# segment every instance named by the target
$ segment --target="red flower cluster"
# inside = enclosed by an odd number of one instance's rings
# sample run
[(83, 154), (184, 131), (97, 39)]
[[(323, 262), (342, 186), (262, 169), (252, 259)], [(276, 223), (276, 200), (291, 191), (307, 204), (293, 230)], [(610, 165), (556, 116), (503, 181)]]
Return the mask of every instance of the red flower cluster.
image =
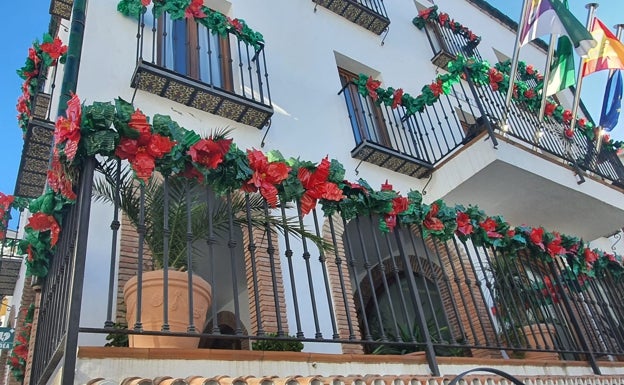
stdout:
[(249, 192), (255, 192), (259, 190), (261, 194), (266, 200), (271, 207), (277, 207), (277, 197), (278, 191), (276, 185), (278, 185), (287, 178), (291, 168), (283, 162), (269, 162), (266, 156), (261, 151), (255, 150), (247, 150), (247, 156), (249, 161), (250, 167), (254, 172), (250, 180), (243, 186), (243, 190)]
[(556, 232), (553, 233), (554, 237), (554, 238), (551, 242), (547, 244), (546, 249), (546, 250), (550, 256), (554, 258), (555, 256), (560, 255), (564, 256), (567, 252), (565, 248), (561, 244), (562, 240), (560, 234)]
[(380, 86), (382, 81), (374, 80), (370, 75), (366, 83), (366, 90), (367, 88), (369, 94), (373, 101), (375, 101), (378, 99), (378, 95), (376, 91)]
[(440, 231), (444, 230), (444, 225), (442, 221), (437, 217), (439, 210), (439, 205), (434, 202), (430, 207), (429, 213), (428, 211), (423, 222), (423, 226), (427, 229), (433, 231)]
[(185, 11), (185, 18), (190, 18), (194, 17), (201, 18), (207, 17), (206, 16), (202, 9), (203, 5), (203, 0), (191, 0), (191, 2)]
[(433, 94), (437, 99), (442, 93), (443, 95), (443, 86), (442, 88), (443, 83), (441, 79), (438, 79), (437, 81), (429, 85), (429, 89), (433, 92)]
[(479, 224), (479, 225), (482, 229), (486, 231), (487, 236), (491, 238), (501, 238), (504, 236), (502, 235), (496, 231), (497, 224), (495, 220), (491, 217), (487, 217), (484, 221)]
[(545, 115), (547, 116), (551, 116), (554, 112), (556, 108), (556, 104), (548, 102), (546, 102), (545, 109)]
[(8, 224), (8, 219), (10, 212), (14, 199), (13, 195), (6, 195), (0, 191), (0, 240), (4, 240), (7, 226)]
[(220, 139), (215, 141), (211, 136), (210, 138), (201, 140), (190, 147), (188, 153), (191, 157), (192, 161), (209, 169), (215, 169), (218, 165), (222, 163), (225, 155), (229, 150), (232, 143), (232, 139)]
[(395, 91), (393, 95), (393, 101), (391, 107), (393, 109), (397, 108), (400, 105), (402, 105), (402, 98), (404, 93), (403, 89), (400, 88), (396, 90)]
[(491, 88), (495, 91), (499, 89), (499, 83), (503, 81), (504, 77), (503, 73), (502, 73), (495, 68), (490, 68), (488, 72), (489, 81)]
[(151, 177), (155, 167), (155, 160), (161, 158), (170, 152), (175, 143), (167, 137), (152, 133), (151, 127), (147, 121), (146, 117), (138, 108), (132, 115), (128, 126), (136, 130), (139, 135), (138, 139), (134, 139), (123, 137), (120, 142), (115, 151), (115, 155), (124, 160), (128, 160), (137, 177), (145, 181)]
[(570, 140), (574, 138), (574, 130), (572, 128), (568, 127), (564, 129), (564, 135), (567, 139), (571, 139)]
[(54, 138), (55, 146), (59, 146), (65, 144), (63, 151), (69, 162), (73, 161), (78, 149), (78, 147), (81, 137), (80, 127), (81, 123), (81, 106), (77, 94), (72, 94), (71, 98), (67, 103), (66, 118), (62, 116), (58, 117), (55, 126)]
[(531, 65), (527, 65), (525, 70), (528, 75), (533, 75), (535, 72), (535, 70), (533, 66)]
[(524, 92), (524, 96), (528, 99), (531, 99), (535, 97), (536, 95), (534, 90), (532, 89), (528, 89)]
[(61, 229), (58, 223), (55, 218), (51, 215), (46, 214), (42, 212), (37, 212), (30, 217), (26, 228), (31, 228), (36, 231), (50, 231), (50, 244), (52, 247), (55, 246), (58, 241)]
[[(409, 208), (409, 199), (400, 195), (392, 199), (392, 210), (384, 215), (384, 220), (389, 230), (392, 231), (396, 227), (398, 214), (399, 214), (405, 211)], [(393, 191), (393, 186), (387, 182), (381, 185), (381, 191)]]
[(572, 111), (570, 110), (565, 110), (562, 115), (563, 120), (568, 123), (571, 122), (572, 118)]
[(58, 151), (55, 147), (53, 154), (51, 165), (47, 172), (47, 179), (48, 185), (54, 192), (59, 193), (66, 198), (70, 200), (75, 200), (77, 197), (73, 189), (73, 182), (65, 170), (60, 160), (60, 156)]
[(301, 210), (304, 215), (309, 213), (316, 205), (318, 199), (324, 199), (334, 201), (339, 201), (344, 198), (343, 191), (334, 183), (328, 181), (329, 176), (330, 162), (326, 156), (317, 167), (315, 171), (311, 171), (303, 167), (298, 169), (298, 178), (306, 191), (301, 198)]
[(462, 235), (467, 236), (473, 233), (474, 229), (470, 219), (469, 215), (464, 212), (457, 212), (456, 223), (457, 221), (457, 232)]
[(537, 228), (533, 228), (530, 233), (529, 237), (531, 241), (534, 245), (539, 247), (542, 251), (545, 251), (545, 247), (543, 241), (544, 230), (541, 226)]
[(52, 43), (41, 43), (40, 47), (42, 51), (50, 55), (50, 56), (55, 62), (63, 55), (67, 52), (68, 48), (65, 44), (64, 46), (62, 42), (58, 37), (55, 37)]
[(241, 33), (243, 29), (243, 25), (240, 20), (236, 18), (234, 19), (227, 17), (228, 22), (237, 32)]

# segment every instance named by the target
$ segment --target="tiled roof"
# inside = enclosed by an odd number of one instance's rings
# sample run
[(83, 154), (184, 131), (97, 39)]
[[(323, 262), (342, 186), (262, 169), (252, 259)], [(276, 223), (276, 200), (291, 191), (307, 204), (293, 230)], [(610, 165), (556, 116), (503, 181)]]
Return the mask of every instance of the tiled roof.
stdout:
[[(233, 377), (223, 376), (209, 377), (193, 376), (185, 378), (159, 377), (154, 379), (135, 377), (129, 377), (118, 383), (104, 379), (93, 379), (85, 385), (440, 385), (447, 384), (452, 378), (451, 376), (437, 377), (422, 375), (381, 376), (377, 375), (369, 375), (361, 376), (357, 375), (343, 376), (336, 375), (327, 377), (317, 376), (305, 377), (301, 376), (285, 377)], [(590, 385), (608, 384), (613, 385), (624, 385), (624, 376), (595, 376), (525, 376), (518, 378), (527, 385), (575, 385), (579, 384)], [(493, 374), (477, 374), (464, 377), (464, 384), (479, 385), (505, 385), (511, 383)]]

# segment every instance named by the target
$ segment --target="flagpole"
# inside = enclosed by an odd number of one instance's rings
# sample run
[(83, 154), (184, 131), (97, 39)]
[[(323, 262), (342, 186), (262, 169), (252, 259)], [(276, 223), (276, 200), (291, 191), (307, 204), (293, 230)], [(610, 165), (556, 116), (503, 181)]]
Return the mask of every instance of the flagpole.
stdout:
[[(574, 130), (575, 128), (578, 108), (580, 103), (580, 95), (583, 77), (583, 63), (584, 59), (581, 57), (577, 79), (576, 88), (574, 98), (570, 128)], [(588, 10), (588, 15), (586, 29), (590, 30), (594, 17), (595, 11), (599, 5), (598, 3), (589, 3), (585, 6)]]
[(523, 0), (522, 9), (520, 19), (518, 25), (511, 67), (509, 77), (509, 85), (506, 97), (505, 103), (505, 107), (504, 124), (508, 124), (508, 112), (510, 108), (511, 99), (513, 95), (513, 91), (517, 72), (517, 67), (519, 59), (520, 44), (521, 28), (523, 28), (525, 20), (527, 16), (527, 0)]
[(542, 92), (542, 96), (539, 114), (538, 117), (538, 121), (540, 125), (540, 129), (543, 124), (547, 95), (547, 87), (550, 77), (551, 67), (555, 49), (556, 36), (555, 34), (551, 34), (548, 53), (546, 63), (544, 75), (543, 79)]

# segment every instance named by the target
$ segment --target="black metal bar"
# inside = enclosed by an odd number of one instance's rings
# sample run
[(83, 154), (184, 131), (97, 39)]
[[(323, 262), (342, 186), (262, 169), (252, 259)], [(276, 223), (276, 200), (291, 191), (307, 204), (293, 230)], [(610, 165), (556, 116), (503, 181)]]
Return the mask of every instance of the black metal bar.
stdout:
[(228, 247), (230, 251), (230, 258), (233, 292), (234, 309), (235, 319), (235, 335), (242, 335), (240, 303), (238, 294), (237, 260), (235, 251), (237, 244), (234, 234), (234, 215), (232, 207), (232, 193), (228, 191), (226, 198), (228, 217)]
[[(315, 327), (315, 338), (322, 339), (322, 334), (320, 328), (320, 324), (318, 316), (317, 306), (316, 301), (316, 297), (313, 280), (310, 263), (310, 253), (307, 245), (307, 241), (305, 237), (301, 238), (303, 249), (303, 253), (302, 257), (305, 263), (307, 275), (308, 286), (309, 290), (313, 316)], [(297, 209), (299, 221), (299, 226), (301, 231), (303, 232), (305, 228), (303, 222), (303, 217), (301, 209), (301, 202), (297, 200)]]
[(338, 246), (334, 224), (333, 220), (333, 216), (329, 216), (328, 218), (332, 240), (332, 244), (334, 251), (335, 262), (338, 273), (339, 281), (342, 294), (342, 298), (345, 308), (345, 312), (347, 320), (347, 324), (349, 331), (349, 339), (352, 340), (356, 339), (351, 318), (350, 310), (349, 305), (349, 301), (347, 297), (347, 292), (345, 284), (344, 277), (342, 270), (342, 258), (341, 258), (338, 250)]
[(168, 322), (169, 310), (169, 252), (169, 241), (171, 233), (169, 225), (170, 208), (169, 205), (169, 176), (165, 174), (163, 181), (163, 245), (163, 323), (161, 329), (163, 331), (170, 331), (170, 326)]
[(113, 327), (115, 323), (112, 320), (115, 295), (115, 279), (117, 255), (117, 249), (118, 231), (120, 227), (119, 216), (119, 212), (120, 200), (119, 191), (121, 172), (121, 160), (117, 158), (116, 163), (115, 185), (114, 187), (115, 191), (113, 218), (110, 227), (112, 232), (111, 251), (109, 275), (108, 306), (107, 307), (107, 318), (105, 322), (105, 327)]
[[(209, 186), (206, 186), (206, 195), (205, 197), (207, 209), (207, 220), (208, 232), (206, 242), (208, 249), (208, 255), (210, 262), (210, 285), (212, 285), (212, 290), (216, 289), (215, 285), (216, 257), (214, 249), (214, 245), (216, 244), (216, 240), (214, 228), (214, 218), (216, 206), (215, 199), (215, 194)], [(211, 307), (211, 317), (213, 321), (212, 324), (213, 327), (211, 332), (216, 335), (220, 335), (220, 329), (218, 323), (218, 306), (215, 295), (213, 297)]]
[[(258, 285), (258, 278), (256, 262), (256, 248), (254, 233), (252, 223), (250, 200), (249, 193), (245, 193), (245, 200), (247, 224), (247, 231), (249, 240), (248, 249), (250, 256), (254, 295), (254, 306), (256, 318), (257, 335), (264, 335), (265, 333), (263, 326), (260, 308), (260, 303)], [(287, 238), (287, 231), (286, 236)]]
[(285, 230), (284, 232), (285, 246), (286, 247), (285, 254), (287, 262), (294, 307), (295, 314), (295, 318), (297, 330), (296, 335), (298, 337), (303, 337), (304, 335), (302, 328), (301, 321), (297, 291), (295, 283), (294, 269), (292, 260), (293, 252), (290, 245), (289, 228), (288, 221), (286, 216), (285, 205), (281, 204), (281, 208), (282, 224)]
[[(269, 257), (270, 269), (271, 273), (276, 271), (275, 260), (275, 249), (273, 245), (273, 237), (272, 230), (270, 226), (268, 206), (266, 200), (263, 200), (264, 213), (265, 219), (265, 230), (267, 238), (267, 252)], [(271, 278), (273, 291), (273, 298), (276, 314), (277, 332), (277, 336), (281, 337), (285, 335), (284, 329), (282, 323), (282, 315), (280, 311), (277, 278), (275, 274), (271, 274)]]

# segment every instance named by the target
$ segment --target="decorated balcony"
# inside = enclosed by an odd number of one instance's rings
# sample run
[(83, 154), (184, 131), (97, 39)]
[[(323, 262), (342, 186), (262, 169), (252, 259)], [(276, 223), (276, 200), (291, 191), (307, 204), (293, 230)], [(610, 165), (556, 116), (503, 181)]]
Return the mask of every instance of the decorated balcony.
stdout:
[(319, 5), (345, 18), (350, 21), (363, 27), (378, 35), (380, 35), (387, 30), (390, 23), (383, 0), (313, 0), (315, 7)]
[(424, 30), (434, 55), (431, 60), (437, 67), (445, 69), (449, 62), (456, 59), (457, 55), (461, 55), (467, 57), (481, 57), (477, 49), (477, 47), (482, 39), (467, 27), (456, 21), (447, 14), (442, 12), (438, 12), (438, 6), (436, 5), (419, 12), (418, 16), (413, 19), (413, 24), (420, 30)]
[(156, 2), (147, 9), (137, 0), (133, 6), (120, 7), (121, 13), (138, 20), (137, 51), (137, 66), (131, 81), (133, 87), (197, 109), (260, 129), (266, 126), (273, 114), (265, 54), (265, 43), (261, 34), (250, 29), (242, 20), (231, 19), (220, 13), (195, 2), (188, 7), (194, 18), (185, 18), (185, 9), (175, 9), (169, 4), (165, 13), (165, 4)]
[[(82, 106), (74, 96), (62, 121), (82, 134), (56, 138), (48, 191), (30, 203), (31, 214), (20, 251), (28, 250), (28, 272), (43, 281), (31, 375), (34, 383), (46, 382), (61, 362), (60, 383), (73, 383), (76, 375), (100, 366), (88, 359), (129, 360), (166, 358), (165, 362), (149, 369), (152, 376), (161, 376), (183, 358), (204, 356), (188, 349), (279, 350), (295, 352), (290, 363), (310, 354), (295, 355), (305, 347), (345, 355), (355, 362), (365, 355), (420, 353), (420, 358), (392, 362), (421, 363), (435, 376), (440, 375), (440, 363), (447, 357), (464, 357), (479, 362), (484, 358), (508, 360), (512, 357), (533, 357), (557, 366), (559, 361), (572, 361), (598, 375), (611, 366), (603, 361), (624, 355), (624, 310), (622, 306), (624, 263), (620, 255), (593, 249), (577, 237), (537, 227), (515, 226), (474, 206), (449, 206), (441, 199), (426, 205), (417, 190), (401, 196), (388, 181), (376, 189), (363, 180), (345, 181), (344, 165), (327, 157), (316, 162), (254, 150), (242, 151), (220, 131), (203, 139), (161, 114), (148, 118), (124, 100)], [(109, 243), (103, 255), (110, 256), (109, 269), (84, 270), (92, 257), (86, 248), (88, 239)], [(93, 274), (106, 279), (97, 289), (103, 300), (88, 310), (89, 318), (80, 316), (84, 298), (91, 298), (82, 285)], [(108, 335), (115, 348), (78, 348), (79, 335)], [(89, 221), (91, 196), (106, 204), (113, 222)], [(217, 356), (235, 361), (251, 357), (235, 351)], [(120, 364), (120, 371), (107, 371), (104, 376), (130, 376)], [(366, 361), (386, 362), (387, 358), (377, 357)], [(211, 350), (209, 361), (218, 358)]]
[(24, 144), (15, 191), (16, 196), (32, 198), (40, 196), (44, 189), (46, 181), (46, 175), (53, 142), (54, 123), (50, 121), (51, 106), (57, 75), (58, 62), (64, 63), (67, 47), (57, 38), (52, 38), (49, 34), (45, 34), (41, 42), (35, 41), (23, 67), (18, 70), (18, 74), (24, 81), (22, 88), (22, 93), (17, 102), (18, 118), (18, 124), (22, 130), (24, 137)]

